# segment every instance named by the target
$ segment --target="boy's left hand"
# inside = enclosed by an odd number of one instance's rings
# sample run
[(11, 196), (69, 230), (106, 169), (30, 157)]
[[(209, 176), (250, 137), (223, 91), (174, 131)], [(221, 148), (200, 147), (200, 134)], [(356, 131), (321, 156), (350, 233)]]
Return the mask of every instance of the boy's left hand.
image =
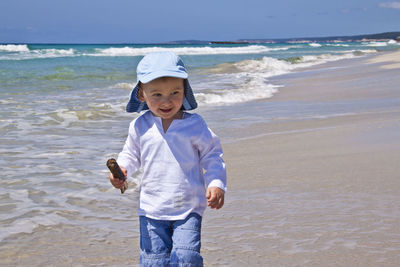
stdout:
[(208, 187), (206, 193), (206, 197), (208, 201), (208, 206), (212, 208), (213, 209), (220, 209), (224, 204), (224, 190), (221, 189), (217, 187)]

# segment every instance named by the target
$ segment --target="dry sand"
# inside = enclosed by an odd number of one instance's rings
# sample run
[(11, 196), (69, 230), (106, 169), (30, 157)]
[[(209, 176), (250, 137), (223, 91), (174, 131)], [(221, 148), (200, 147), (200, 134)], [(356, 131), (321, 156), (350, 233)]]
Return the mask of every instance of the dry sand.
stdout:
[(374, 63), (384, 63), (381, 67), (381, 68), (388, 69), (399, 69), (400, 67), (400, 50), (393, 53), (387, 53), (387, 54), (372, 58), (369, 62)]
[[(376, 101), (380, 103), (376, 108), (357, 113), (347, 113), (330, 117), (291, 121), (281, 121), (256, 126), (260, 134), (257, 138), (246, 139), (224, 146), (229, 182), (226, 205), (221, 211), (207, 211), (203, 229), (203, 253), (207, 266), (399, 266), (400, 260), (400, 74), (399, 69), (381, 67), (400, 59), (400, 52), (379, 56), (369, 60), (364, 58), (331, 63), (324, 66), (325, 71), (307, 70), (301, 75), (279, 77), (287, 85), (269, 101), (307, 101), (313, 103), (330, 103), (334, 101)], [(385, 106), (385, 101), (397, 101), (398, 104)]]

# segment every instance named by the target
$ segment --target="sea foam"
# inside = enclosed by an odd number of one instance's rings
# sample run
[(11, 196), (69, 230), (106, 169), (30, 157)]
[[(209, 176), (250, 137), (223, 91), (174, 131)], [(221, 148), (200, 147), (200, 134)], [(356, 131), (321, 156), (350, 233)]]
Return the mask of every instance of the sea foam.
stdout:
[(384, 47), (396, 45), (400, 45), (400, 43), (399, 43), (394, 40), (391, 40), (387, 41), (380, 41), (364, 42), (362, 44), (363, 46), (376, 47)]
[(226, 47), (214, 47), (210, 46), (196, 47), (163, 47), (159, 46), (147, 47), (129, 47), (131, 46), (121, 47), (97, 48), (92, 52), (82, 50), (80, 51), (73, 48), (65, 49), (50, 48), (44, 49), (31, 49), (26, 45), (0, 45), (0, 52), (12, 52), (0, 54), (0, 60), (18, 60), (37, 59), (61, 57), (75, 57), (84, 56), (107, 57), (124, 57), (143, 56), (152, 52), (171, 51), (179, 55), (221, 55), (250, 54), (258, 54), (267, 53), (273, 51), (285, 51), (294, 48), (289, 46), (272, 47), (268, 47), (261, 45), (240, 46)]
[(0, 45), (0, 51), (13, 52), (28, 52), (29, 50), (28, 46), (26, 44), (20, 45), (11, 44), (8, 44), (4, 45)]
[[(246, 60), (231, 64), (227, 63), (222, 66), (217, 66), (211, 70), (208, 84), (203, 84), (209, 89), (199, 90), (194, 94), (200, 105), (217, 104), (230, 104), (250, 101), (260, 99), (270, 98), (277, 92), (280, 85), (275, 85), (269, 82), (267, 78), (274, 76), (290, 72), (294, 67), (288, 62), (269, 57), (264, 57), (259, 60)], [(232, 68), (236, 71), (231, 72)]]
[(268, 79), (274, 76), (290, 73), (305, 68), (333, 61), (353, 58), (366, 53), (376, 52), (376, 50), (366, 50), (364, 51), (349, 51), (343, 54), (332, 54), (308, 55), (299, 57), (294, 60), (284, 60), (268, 57), (264, 57), (261, 59), (251, 60), (245, 60), (234, 63), (225, 63), (211, 69), (209, 74), (207, 83), (193, 84), (193, 88), (204, 86), (194, 94), (200, 105), (217, 104), (230, 104), (268, 98), (272, 97), (278, 90), (281, 85), (272, 84)]
[(203, 47), (150, 47), (140, 48), (126, 47), (118, 48), (114, 47), (103, 49), (96, 49), (96, 53), (92, 54), (85, 54), (92, 56), (142, 56), (152, 52), (171, 51), (179, 55), (203, 55), (226, 54), (255, 54), (264, 53), (272, 51), (287, 50), (291, 47), (282, 47), (270, 48), (265, 46), (259, 45), (250, 45), (252, 46), (228, 47), (213, 47), (209, 46)]
[[(43, 49), (30, 49), (25, 45), (19, 45), (16, 47), (12, 47), (7, 50), (3, 48), (3, 51), (12, 52), (10, 55), (10, 53), (0, 54), (0, 60), (17, 60), (38, 59), (48, 58), (65, 57), (78, 56), (73, 48), (67, 49), (57, 49), (53, 48)], [(2, 50), (0, 47), (0, 53)], [(7, 45), (6, 47), (11, 46)]]
[(314, 47), (321, 47), (322, 45), (318, 43), (309, 43), (309, 46)]

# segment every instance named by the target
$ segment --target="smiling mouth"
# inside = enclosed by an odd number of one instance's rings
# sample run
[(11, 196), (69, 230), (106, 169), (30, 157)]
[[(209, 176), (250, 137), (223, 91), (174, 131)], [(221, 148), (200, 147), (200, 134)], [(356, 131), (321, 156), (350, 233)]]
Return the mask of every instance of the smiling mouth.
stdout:
[(168, 113), (172, 111), (172, 108), (168, 109), (160, 109), (160, 111), (164, 113)]

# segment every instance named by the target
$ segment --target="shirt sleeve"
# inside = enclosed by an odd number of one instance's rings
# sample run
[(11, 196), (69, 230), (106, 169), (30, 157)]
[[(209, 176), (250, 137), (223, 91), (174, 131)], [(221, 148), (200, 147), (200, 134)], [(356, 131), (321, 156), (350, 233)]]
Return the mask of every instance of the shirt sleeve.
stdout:
[(200, 165), (204, 172), (204, 176), (206, 187), (216, 187), (220, 188), (226, 192), (226, 186), (227, 180), (225, 163), (223, 160), (223, 153), (219, 137), (215, 134), (207, 126), (203, 119), (201, 119), (201, 126), (200, 133), (198, 137), (196, 145), (199, 151), (200, 161)]
[(135, 121), (131, 122), (129, 129), (129, 133), (126, 140), (123, 148), (121, 152), (119, 153), (117, 161), (118, 164), (126, 169), (127, 169), (127, 177), (131, 176), (136, 172), (137, 172), (141, 165), (140, 160), (140, 149), (138, 135), (135, 126), (136, 119)]

